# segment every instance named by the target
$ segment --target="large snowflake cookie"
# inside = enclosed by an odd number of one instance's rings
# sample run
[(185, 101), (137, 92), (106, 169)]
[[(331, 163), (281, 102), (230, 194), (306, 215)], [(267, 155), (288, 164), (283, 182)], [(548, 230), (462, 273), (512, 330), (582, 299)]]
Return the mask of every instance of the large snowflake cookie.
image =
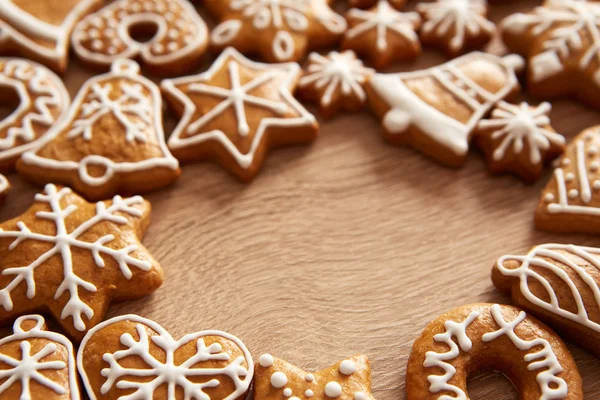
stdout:
[(333, 12), (329, 6), (332, 0), (205, 0), (206, 7), (223, 20), (211, 33), (211, 43), (215, 48), (220, 49), (233, 46), (243, 53), (256, 53), (269, 62), (297, 61), (304, 58), (309, 49), (335, 44), (347, 27), (343, 17)]
[(569, 350), (559, 337), (545, 325), (516, 307), (504, 305), (479, 303), (459, 307), (442, 315), (429, 324), (415, 342), (407, 365), (406, 380), (407, 400), (423, 400), (468, 399), (467, 382), (470, 376), (482, 370), (494, 370), (502, 372), (514, 384), (520, 400), (583, 400), (582, 380)]
[(527, 182), (534, 182), (538, 180), (542, 173), (545, 163), (560, 155), (564, 150), (566, 142), (564, 137), (558, 133), (551, 127), (549, 114), (552, 106), (548, 103), (543, 103), (537, 106), (532, 106), (525, 102), (518, 105), (501, 102), (492, 111), (491, 118), (480, 121), (474, 138), (476, 143), (486, 157), (490, 170), (494, 173), (501, 173), (507, 171), (514, 172)]
[(420, 71), (394, 74), (376, 74), (367, 81), (367, 92), (372, 109), (383, 119), (384, 135), (388, 141), (397, 145), (408, 144), (443, 164), (451, 166), (459, 166), (463, 164), (469, 149), (470, 138), (479, 121), (499, 102), (519, 90), (519, 84), (515, 72), (522, 67), (522, 59), (515, 55), (500, 57), (486, 53), (474, 52), (433, 68)]
[(50, 313), (72, 338), (81, 339), (86, 331), (101, 321), (111, 300), (119, 300), (135, 298), (152, 293), (163, 281), (162, 269), (139, 241), (150, 222), (150, 204), (139, 196), (124, 199), (116, 195), (111, 201), (88, 203), (81, 197), (67, 188), (62, 188), (49, 184), (43, 193), (36, 195), (34, 205), (21, 216), (0, 224), (0, 323), (7, 323), (22, 314), (38, 310)]
[(283, 400), (287, 399), (294, 400), (323, 399), (374, 400), (371, 391), (371, 372), (368, 358), (363, 355), (356, 355), (348, 358), (326, 369), (316, 372), (307, 372), (294, 365), (274, 357), (269, 354), (264, 354), (259, 357), (255, 372), (254, 399), (259, 400)]
[(543, 5), (526, 14), (520, 13), (509, 16), (502, 23), (504, 40), (510, 49), (529, 58), (528, 81), (528, 88), (531, 93), (539, 97), (554, 97), (566, 95), (572, 95), (593, 106), (600, 108), (600, 3), (576, 0), (546, 0)]
[(64, 72), (67, 67), (71, 33), (77, 21), (90, 12), (101, 6), (103, 0), (52, 0), (34, 1), (0, 0), (0, 53), (9, 54), (17, 53), (38, 61), (60, 72)]
[(541, 229), (560, 232), (600, 233), (600, 125), (585, 130), (573, 139), (568, 145), (562, 158), (557, 161), (553, 176), (550, 181), (542, 192), (535, 216), (536, 226)]
[(32, 181), (40, 183), (54, 182), (67, 184), (93, 200), (108, 198), (117, 193), (133, 194), (158, 189), (174, 181), (180, 174), (178, 162), (167, 149), (162, 124), (162, 101), (159, 88), (153, 83), (139, 74), (139, 66), (133, 61), (123, 59), (114, 62), (110, 73), (91, 78), (82, 87), (72, 105), (67, 116), (48, 133), (37, 149), (24, 153), (18, 164), (18, 171)]
[(421, 45), (417, 33), (422, 21), (417, 12), (398, 12), (385, 0), (380, 0), (373, 8), (366, 10), (355, 8), (348, 11), (346, 15), (349, 27), (344, 36), (342, 44), (343, 48), (353, 50), (358, 54), (366, 58), (377, 68), (382, 68), (398, 60), (413, 60), (421, 54)]
[[(95, 13), (91, 14), (78, 23), (73, 34), (73, 46), (76, 54), (85, 61), (97, 65), (108, 66), (118, 59), (139, 57), (145, 65), (159, 73), (178, 74), (195, 67), (208, 44), (208, 31), (206, 25), (188, 0), (120, 0), (111, 3)], [(151, 40), (142, 41), (136, 37), (142, 34), (151, 34)]]
[(297, 63), (265, 64), (250, 61), (233, 48), (227, 48), (207, 71), (198, 75), (162, 81), (162, 89), (170, 103), (182, 119), (169, 139), (168, 145), (175, 156), (182, 161), (213, 159), (217, 161), (243, 181), (250, 181), (260, 170), (269, 148), (285, 145), (305, 143), (317, 138), (318, 125), (314, 117), (305, 110), (294, 98), (291, 93), (294, 89), (301, 69)]
[(237, 400), (245, 397), (253, 377), (253, 360), (243, 342), (235, 336), (221, 331), (211, 330), (192, 333), (176, 340), (163, 328), (153, 321), (134, 315), (123, 315), (103, 322), (88, 332), (80, 346), (77, 358), (78, 368), (91, 400), (102, 399), (126, 399), (149, 400), (157, 399), (180, 400)]

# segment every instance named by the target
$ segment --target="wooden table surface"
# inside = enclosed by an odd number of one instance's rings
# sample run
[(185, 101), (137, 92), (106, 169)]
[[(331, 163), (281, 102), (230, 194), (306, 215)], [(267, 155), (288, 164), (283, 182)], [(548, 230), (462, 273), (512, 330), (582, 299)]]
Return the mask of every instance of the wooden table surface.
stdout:
[[(414, 340), (432, 319), (454, 307), (473, 302), (509, 302), (494, 288), (489, 277), (492, 264), (504, 253), (524, 253), (533, 245), (550, 241), (599, 246), (600, 240), (592, 236), (554, 235), (535, 230), (532, 217), (540, 192), (551, 174), (550, 169), (536, 185), (526, 185), (512, 176), (491, 177), (481, 156), (472, 151), (464, 168), (456, 170), (439, 166), (410, 149), (389, 146), (381, 139), (379, 122), (367, 110), (322, 122), (320, 138), (311, 146), (280, 149), (270, 155), (260, 175), (250, 184), (240, 184), (219, 166), (207, 163), (184, 166), (180, 181), (166, 189), (146, 196), (153, 205), (152, 223), (143, 242), (163, 266), (166, 282), (153, 296), (111, 306), (109, 316), (134, 312), (164, 325), (175, 337), (203, 329), (221, 329), (239, 336), (256, 358), (265, 351), (308, 369), (321, 369), (357, 352), (368, 355), (372, 363), (373, 393), (378, 400), (404, 399), (405, 366)], [(555, 101), (552, 117), (554, 127), (570, 139), (584, 128), (600, 123), (600, 114), (569, 100)], [(471, 399), (516, 399), (516, 394), (509, 383), (498, 374), (484, 372), (472, 378), (469, 385)], [(586, 399), (600, 398), (600, 360), (570, 343), (570, 347), (583, 377)], [(29, 206), (37, 189), (13, 174), (8, 176), (14, 187), (0, 213), (1, 220), (15, 217)], [(74, 61), (64, 77), (72, 96), (92, 72)], [(393, 71), (425, 68), (445, 61), (441, 54), (428, 50), (417, 62), (393, 67)], [(498, 21), (507, 14), (541, 3), (527, 0), (492, 6), (492, 19)], [(169, 133), (177, 120), (167, 115), (165, 129)]]

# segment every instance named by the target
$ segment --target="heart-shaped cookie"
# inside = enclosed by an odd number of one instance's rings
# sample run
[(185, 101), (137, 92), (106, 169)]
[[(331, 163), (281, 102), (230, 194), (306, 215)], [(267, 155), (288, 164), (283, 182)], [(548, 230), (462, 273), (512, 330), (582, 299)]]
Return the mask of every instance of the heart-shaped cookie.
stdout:
[(251, 355), (241, 340), (225, 332), (213, 330), (191, 333), (176, 341), (164, 328), (154, 322), (136, 315), (124, 315), (105, 321), (90, 330), (81, 343), (77, 358), (78, 368), (90, 399), (116, 400), (137, 399), (151, 400), (156, 399), (183, 400), (234, 400), (244, 397), (252, 380), (254, 367)]

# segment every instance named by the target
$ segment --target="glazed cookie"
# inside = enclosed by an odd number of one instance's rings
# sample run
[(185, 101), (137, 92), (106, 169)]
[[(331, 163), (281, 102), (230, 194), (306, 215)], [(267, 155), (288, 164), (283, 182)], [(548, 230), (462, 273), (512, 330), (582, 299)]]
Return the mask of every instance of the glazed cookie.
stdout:
[(446, 52), (449, 56), (453, 57), (470, 50), (484, 47), (491, 39), (495, 31), (495, 25), (485, 18), (488, 12), (487, 0), (436, 0), (430, 3), (419, 3), (416, 8), (424, 20), (420, 34), (421, 43), (426, 46), (430, 46), (439, 48)]
[(558, 400), (583, 400), (582, 380), (575, 363), (566, 346), (558, 336), (542, 323), (515, 307), (480, 303), (459, 307), (444, 314), (428, 325), (414, 344), (408, 363), (406, 377), (407, 400), (467, 399), (467, 381), (470, 375), (483, 370), (499, 370), (513, 383), (521, 400), (553, 399)]
[(545, 163), (555, 158), (564, 151), (566, 142), (564, 137), (556, 132), (550, 125), (549, 114), (552, 108), (549, 103), (543, 103), (537, 106), (532, 106), (524, 102), (519, 105), (500, 102), (492, 112), (490, 119), (480, 121), (474, 137), (475, 142), (485, 155), (489, 168), (493, 173), (514, 172), (527, 182), (533, 183), (540, 178)]
[(314, 117), (305, 110), (292, 96), (301, 69), (296, 63), (266, 64), (251, 61), (232, 48), (227, 48), (207, 71), (198, 75), (163, 81), (161, 86), (165, 95), (178, 115), (182, 115), (182, 119), (169, 139), (169, 148), (178, 159), (185, 162), (212, 159), (217, 161), (243, 181), (250, 181), (259, 171), (270, 148), (279, 146), (306, 143), (315, 139), (318, 132), (318, 125)]
[(191, 399), (214, 400), (229, 400), (244, 399), (253, 377), (253, 360), (244, 343), (236, 337), (225, 332), (214, 330), (191, 333), (176, 341), (164, 328), (152, 321), (135, 315), (123, 315), (103, 322), (90, 330), (81, 343), (77, 358), (78, 369), (91, 400), (102, 399), (106, 400), (129, 399), (151, 400), (156, 399), (183, 400)]
[(417, 12), (400, 12), (391, 7), (387, 0), (379, 0), (375, 6), (368, 10), (352, 9), (347, 12), (346, 17), (349, 27), (343, 37), (342, 48), (354, 50), (358, 54), (368, 59), (377, 69), (389, 66), (393, 61), (406, 60), (413, 60), (421, 54), (421, 47), (417, 33), (422, 20)]
[(396, 145), (408, 144), (444, 165), (453, 166), (460, 166), (464, 163), (469, 147), (470, 138), (479, 121), (499, 102), (519, 90), (519, 86), (516, 73), (522, 66), (522, 58), (513, 55), (502, 58), (486, 53), (474, 52), (439, 66), (420, 71), (394, 74), (377, 74), (370, 78), (366, 88), (371, 107), (378, 116), (383, 119), (384, 135), (389, 142)]
[(13, 169), (16, 161), (24, 151), (34, 148), (39, 145), (40, 140), (48, 130), (65, 116), (70, 104), (70, 97), (61, 80), (50, 70), (34, 62), (23, 59), (0, 58), (0, 102), (5, 106), (15, 106), (14, 111), (0, 122), (0, 170), (8, 170)]
[(318, 103), (322, 115), (327, 119), (341, 109), (348, 111), (358, 111), (363, 107), (366, 101), (366, 95), (364, 88), (367, 78), (376, 72), (372, 69), (364, 67), (362, 61), (358, 59), (353, 51), (348, 50), (341, 53), (334, 51), (325, 56), (312, 52), (309, 57), (309, 64), (298, 84), (298, 94), (307, 99)]
[(139, 66), (133, 61), (123, 59), (114, 62), (110, 73), (94, 77), (87, 81), (79, 92), (66, 117), (49, 132), (36, 150), (24, 153), (18, 164), (18, 171), (31, 181), (38, 183), (56, 182), (67, 184), (92, 200), (106, 199), (117, 193), (131, 194), (154, 190), (172, 183), (180, 174), (178, 162), (170, 153), (165, 143), (162, 121), (162, 101), (159, 88), (146, 78), (139, 76)]
[(541, 229), (558, 232), (600, 233), (600, 125), (585, 130), (573, 139), (566, 148), (564, 156), (557, 161), (557, 166), (550, 181), (542, 192), (535, 216), (536, 226)]
[(101, 6), (103, 0), (47, 0), (39, 1), (5, 0), (0, 2), (0, 54), (19, 54), (40, 62), (59, 72), (64, 72), (67, 66), (71, 32), (78, 20)]
[(275, 2), (263, 0), (206, 0), (203, 4), (223, 21), (211, 33), (211, 44), (218, 51), (231, 45), (243, 53), (257, 53), (268, 62), (298, 61), (305, 57), (309, 49), (334, 45), (346, 29), (346, 22), (343, 17), (333, 12), (329, 6), (332, 0), (282, 0)]
[(255, 373), (254, 394), (254, 400), (308, 400), (342, 399), (365, 400), (373, 400), (371, 393), (371, 372), (368, 358), (363, 355), (355, 355), (319, 372), (307, 372), (291, 364), (267, 354), (263, 354), (259, 358)]
[(64, 336), (54, 332), (48, 331), (43, 317), (39, 315), (29, 315), (18, 318), (15, 322), (13, 328), (13, 334), (0, 340), (0, 379), (4, 381), (0, 387), (0, 395), (3, 399), (56, 400), (79, 400), (80, 398), (74, 352), (72, 343)]
[[(178, 75), (195, 67), (208, 44), (208, 31), (206, 25), (193, 6), (186, 0), (120, 0), (111, 3), (95, 13), (88, 16), (78, 23), (73, 34), (73, 46), (76, 54), (87, 63), (108, 67), (116, 60), (123, 58), (139, 58), (149, 68), (157, 73)], [(135, 38), (137, 34), (153, 34), (149, 41), (141, 41)]]
[(528, 57), (529, 61), (527, 88), (533, 95), (544, 98), (551, 98), (567, 95), (572, 95), (592, 106), (600, 108), (600, 4), (592, 1), (564, 0), (558, 1), (546, 0), (543, 5), (526, 14), (519, 13), (508, 17), (502, 22), (502, 36), (504, 41), (511, 50)]
[(554, 327), (564, 337), (600, 357), (600, 249), (573, 245), (555, 244), (543, 244), (533, 248), (524, 256), (507, 255), (500, 258), (493, 268), (492, 279), (496, 287), (509, 293), (514, 304), (527, 310)]
[(42, 194), (35, 195), (35, 203), (21, 216), (0, 224), (0, 323), (5, 324), (22, 314), (38, 311), (49, 312), (72, 338), (81, 339), (86, 331), (100, 322), (107, 310), (110, 301), (137, 298), (151, 293), (162, 284), (163, 276), (161, 268), (139, 241), (150, 223), (150, 204), (139, 196), (124, 199), (116, 195), (112, 200), (93, 204), (87, 202), (67, 188), (59, 188), (49, 183)]

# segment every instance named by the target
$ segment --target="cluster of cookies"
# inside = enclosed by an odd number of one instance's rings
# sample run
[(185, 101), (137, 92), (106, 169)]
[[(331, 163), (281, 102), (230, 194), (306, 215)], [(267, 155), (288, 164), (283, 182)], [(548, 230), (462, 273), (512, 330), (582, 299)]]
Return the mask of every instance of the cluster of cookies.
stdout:
[[(486, 0), (440, 0), (419, 4), (414, 12), (403, 12), (404, 0), (353, 0), (345, 18), (333, 11), (328, 0), (206, 0), (202, 4), (222, 21), (211, 32), (188, 0), (118, 0), (104, 6), (102, 0), (21, 1), (0, 1), (0, 51), (30, 58), (0, 58), (0, 98), (19, 107), (0, 123), (0, 165), (4, 171), (14, 168), (27, 179), (46, 186), (26, 213), (0, 225), (0, 323), (14, 323), (13, 335), (0, 340), (0, 398), (80, 399), (78, 372), (91, 399), (171, 399), (232, 400), (244, 398), (253, 382), (254, 399), (372, 399), (369, 362), (365, 356), (356, 355), (320, 372), (309, 372), (264, 353), (256, 364), (242, 340), (224, 331), (201, 331), (176, 340), (157, 323), (131, 314), (103, 321), (110, 302), (149, 295), (163, 283), (163, 270), (140, 242), (150, 220), (150, 203), (135, 194), (165, 187), (180, 176), (179, 162), (215, 160), (245, 182), (255, 178), (270, 148), (309, 142), (318, 137), (318, 122), (293, 96), (318, 103), (323, 116), (330, 117), (340, 110), (358, 111), (367, 103), (382, 120), (384, 135), (392, 144), (407, 144), (445, 165), (462, 166), (472, 139), (485, 155), (493, 172), (512, 171), (531, 183), (539, 178), (546, 163), (564, 153), (535, 213), (538, 227), (549, 230), (599, 232), (600, 224), (600, 128), (589, 128), (569, 144), (550, 126), (550, 104), (509, 103), (520, 87), (517, 74), (527, 66), (530, 93), (542, 97), (572, 95), (592, 106), (600, 108), (600, 5), (576, 0), (548, 1), (530, 13), (510, 16), (502, 23), (502, 39), (515, 54), (502, 57), (480, 52), (463, 53), (487, 44), (497, 28), (487, 18)], [(407, 367), (406, 390), (409, 399), (467, 399), (467, 376), (483, 368), (503, 371), (519, 390), (522, 399), (582, 399), (582, 382), (573, 359), (562, 340), (546, 324), (600, 356), (600, 249), (570, 245), (547, 244), (535, 247), (527, 256), (504, 256), (495, 264), (492, 276), (495, 286), (510, 293), (517, 307), (494, 304), (475, 304), (459, 307), (433, 321), (416, 341)], [(456, 59), (418, 72), (384, 74), (364, 65), (357, 53), (375, 68), (419, 56), (422, 45), (437, 46)], [(86, 64), (111, 70), (86, 81), (72, 102), (57, 72), (65, 72), (70, 47)], [(161, 124), (163, 96), (181, 120), (167, 141)], [(220, 53), (208, 71), (192, 76), (178, 76), (197, 66), (208, 47)], [(154, 73), (179, 75), (158, 85), (141, 75), (135, 58)], [(298, 63), (311, 50), (340, 42), (344, 52), (311, 53), (304, 71)], [(47, 329), (43, 318), (33, 312), (51, 314), (69, 338)], [(249, 60), (245, 53), (258, 54), (268, 64)], [(1, 176), (0, 193), (9, 189), (9, 182)], [(137, 40), (138, 35), (151, 35), (150, 41)], [(72, 340), (80, 343), (76, 356)]]

